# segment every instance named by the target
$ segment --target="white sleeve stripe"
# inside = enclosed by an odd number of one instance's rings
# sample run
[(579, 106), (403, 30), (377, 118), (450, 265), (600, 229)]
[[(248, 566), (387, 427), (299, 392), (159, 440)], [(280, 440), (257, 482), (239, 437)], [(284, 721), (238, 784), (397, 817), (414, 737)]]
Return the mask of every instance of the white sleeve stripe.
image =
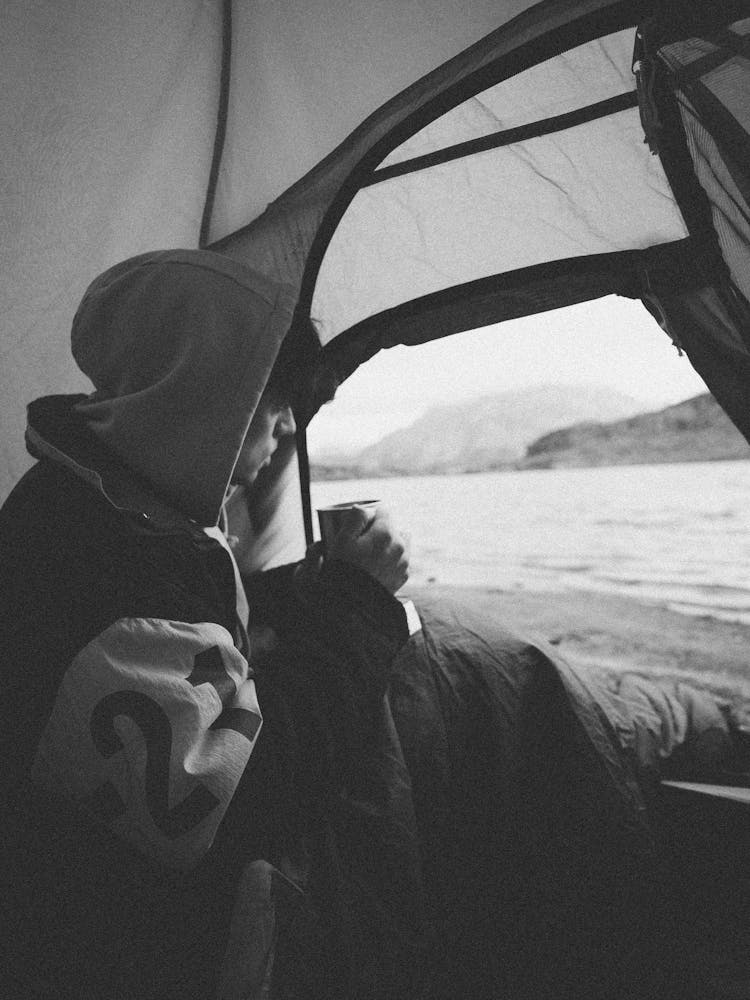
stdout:
[(79, 652), (63, 678), (51, 716), (40, 741), (31, 776), (42, 785), (50, 784), (96, 812), (113, 830), (149, 856), (181, 868), (196, 863), (210, 845), (254, 747), (263, 721), (246, 659), (237, 650), (228, 631), (215, 623), (190, 624), (159, 619), (120, 619)]

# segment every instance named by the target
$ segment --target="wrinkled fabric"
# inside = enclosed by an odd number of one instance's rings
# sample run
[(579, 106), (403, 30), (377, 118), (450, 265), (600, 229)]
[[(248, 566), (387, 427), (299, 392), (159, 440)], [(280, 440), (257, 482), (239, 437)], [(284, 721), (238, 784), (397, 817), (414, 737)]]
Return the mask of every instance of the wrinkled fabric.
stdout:
[(616, 779), (601, 749), (606, 741), (613, 761), (618, 755), (603, 724), (592, 725), (587, 714), (596, 704), (580, 691), (572, 697), (568, 684), (575, 680), (549, 646), (520, 637), (504, 624), (500, 610), (495, 620), (482, 618), (460, 603), (433, 602), (428, 594), (416, 598), (424, 628), (401, 653), (395, 665), (390, 694), (393, 715), (411, 777), (428, 895), (437, 938), (430, 997), (469, 996), (489, 1000), (500, 995), (535, 1000), (584, 996), (619, 997), (636, 988), (640, 974), (633, 954), (643, 964), (642, 917), (655, 855), (651, 833), (627, 786), (630, 770), (624, 762)]
[[(271, 912), (268, 935), (295, 928), (300, 939), (278, 944), (286, 957), (278, 968), (294, 982), (321, 985), (304, 999), (340, 996), (360, 953), (369, 957), (369, 977), (388, 949), (374, 947), (368, 929), (361, 930), (359, 949), (347, 958), (358, 866), (369, 865), (373, 839), (383, 844), (367, 883), (377, 888), (384, 870), (399, 876), (378, 899), (375, 925), (388, 927), (388, 940), (404, 941), (390, 981), (412, 978), (412, 956), (420, 950), (419, 878), (408, 785), (384, 701), (389, 665), (408, 634), (402, 605), (359, 569), (334, 563), (320, 573), (315, 604), (293, 603), (293, 566), (284, 571), (289, 580), (288, 613), (311, 643), (293, 645), (265, 663), (253, 633), (249, 663), (242, 651), (244, 629), (236, 630), (236, 582), (230, 555), (217, 539), (146, 493), (140, 511), (119, 509), (85, 479), (46, 457), (27, 475), (0, 512), (3, 702), (1, 785), (5, 810), (0, 832), (0, 923), (15, 928), (0, 950), (14, 972), (33, 968), (54, 994), (126, 1000), (204, 999), (214, 994), (219, 974), (228, 991), (246, 969), (265, 977), (267, 935), (261, 930), (241, 947), (248, 911)], [(293, 884), (277, 900), (243, 899), (245, 891), (271, 892), (285, 876)], [(340, 881), (337, 837), (356, 855)], [(375, 761), (392, 761), (386, 777), (375, 784), (364, 744)], [(404, 832), (393, 842), (390, 816), (405, 815)], [(405, 914), (391, 932), (391, 915)], [(246, 1000), (234, 990), (225, 1000)]]
[(430, 997), (522, 998), (528, 1000), (592, 997), (650, 998), (679, 996), (679, 965), (690, 957), (682, 927), (691, 923), (679, 909), (679, 881), (670, 874), (666, 859), (675, 848), (665, 821), (659, 780), (743, 766), (742, 746), (725, 705), (730, 701), (739, 713), (749, 697), (739, 681), (721, 702), (707, 684), (648, 675), (615, 677), (611, 673), (572, 667), (539, 637), (524, 638), (515, 633), (499, 598), (496, 615), (481, 617), (463, 602), (434, 599), (427, 590), (414, 594), (424, 629), (403, 649), (394, 666), (389, 699), (412, 786), (425, 888), (437, 941)]

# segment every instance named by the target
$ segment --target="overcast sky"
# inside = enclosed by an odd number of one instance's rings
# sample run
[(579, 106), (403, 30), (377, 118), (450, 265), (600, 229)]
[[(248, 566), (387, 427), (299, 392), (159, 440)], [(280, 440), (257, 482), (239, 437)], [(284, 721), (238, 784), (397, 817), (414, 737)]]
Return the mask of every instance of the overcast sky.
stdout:
[(657, 409), (705, 391), (706, 387), (685, 356), (681, 356), (640, 302), (611, 296), (602, 299), (450, 337), (416, 348), (396, 348), (382, 352), (363, 366), (340, 388), (335, 401), (320, 412), (309, 429), (309, 449), (312, 457), (353, 451), (418, 418), (429, 406), (532, 386), (551, 384), (593, 384), (610, 387), (643, 403), (644, 409)]

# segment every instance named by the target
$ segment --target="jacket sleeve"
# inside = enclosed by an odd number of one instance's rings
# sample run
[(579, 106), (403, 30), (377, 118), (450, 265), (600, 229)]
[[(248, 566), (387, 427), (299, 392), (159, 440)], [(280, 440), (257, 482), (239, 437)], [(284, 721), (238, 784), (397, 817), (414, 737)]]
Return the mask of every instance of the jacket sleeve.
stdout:
[(401, 603), (363, 571), (338, 561), (324, 566), (313, 586), (301, 588), (295, 584), (296, 565), (289, 565), (245, 578), (250, 614), (250, 641), (253, 646), (253, 627), (270, 626), (278, 637), (274, 650), (257, 659), (250, 653), (265, 719), (263, 731), (218, 835), (222, 849), (234, 854), (251, 850), (264, 857), (280, 839), (294, 839), (316, 803), (358, 783), (357, 772), (382, 747), (387, 685), (395, 656), (410, 635)]
[(410, 636), (407, 618), (402, 604), (367, 573), (350, 564), (335, 560), (324, 563), (320, 572), (310, 585), (299, 585), (298, 564), (292, 564), (246, 578), (244, 582), (250, 608), (250, 624), (270, 625), (278, 634), (281, 646), (302, 662), (308, 661), (308, 667), (328, 688), (337, 681), (347, 688), (363, 709), (368, 701), (382, 697), (387, 687), (391, 664), (397, 652)]
[(126, 618), (116, 621), (81, 649), (66, 671), (36, 753), (31, 776), (36, 785), (65, 795), (149, 858), (172, 868), (193, 868), (209, 849), (255, 746), (262, 723), (254, 679), (226, 628), (211, 622), (188, 623), (152, 618)]
[[(311, 887), (323, 885), (321, 895), (345, 930), (336, 946), (357, 969), (346, 995), (359, 996), (358, 977), (364, 982), (377, 975), (389, 996), (406, 995), (414, 991), (384, 979), (383, 955), (388, 969), (416, 969), (423, 942), (423, 906), (418, 841), (409, 774), (391, 712), (388, 691), (396, 655), (409, 637), (407, 618), (400, 601), (364, 572), (343, 562), (331, 561), (309, 585), (303, 585), (290, 566), (249, 582), (248, 595), (251, 610), (278, 632), (278, 646), (257, 669), (257, 683), (267, 722), (218, 837), (235, 858), (247, 850), (249, 826), (254, 826), (254, 850), (264, 849), (258, 840), (258, 803), (263, 800), (267, 834), (265, 855), (272, 860), (287, 853)], [(368, 942), (362, 950), (353, 941)]]

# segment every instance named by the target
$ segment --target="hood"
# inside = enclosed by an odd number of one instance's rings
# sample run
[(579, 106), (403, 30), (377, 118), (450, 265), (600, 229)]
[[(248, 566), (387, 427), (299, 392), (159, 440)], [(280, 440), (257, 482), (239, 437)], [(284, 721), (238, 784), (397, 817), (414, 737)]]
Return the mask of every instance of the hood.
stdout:
[(292, 319), (295, 298), (291, 290), (222, 255), (204, 250), (166, 250), (143, 254), (114, 266), (95, 279), (86, 291), (72, 324), (72, 353), (79, 367), (91, 380), (96, 390), (74, 407), (97, 438), (129, 468), (146, 480), (166, 501), (202, 525), (216, 525), (241, 444)]

